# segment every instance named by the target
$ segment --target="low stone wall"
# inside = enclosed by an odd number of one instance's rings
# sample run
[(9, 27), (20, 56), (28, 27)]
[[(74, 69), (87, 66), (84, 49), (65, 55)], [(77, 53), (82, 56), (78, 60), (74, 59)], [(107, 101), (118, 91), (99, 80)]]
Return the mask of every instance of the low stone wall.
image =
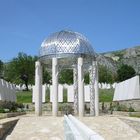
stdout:
[(140, 116), (140, 112), (130, 112), (118, 111), (113, 111), (113, 115), (128, 116)]
[[(119, 105), (122, 105), (127, 106), (125, 107), (129, 109), (131, 105), (131, 107), (137, 112), (140, 112), (140, 100), (129, 100), (127, 101), (119, 101)], [(99, 104), (99, 108), (100, 112), (105, 113), (110, 113), (109, 110), (110, 110), (111, 102), (100, 102)], [(48, 111), (53, 112), (51, 111), (52, 109), (52, 104), (50, 103), (46, 103), (42, 104), (42, 107), (43, 111)], [(29, 109), (29, 111), (34, 111), (34, 104), (30, 103), (29, 105), (28, 103)], [(87, 112), (87, 113), (89, 112), (90, 104), (91, 103), (85, 103), (85, 109), (89, 110)], [(114, 106), (116, 103), (117, 102), (112, 102), (112, 106)], [(73, 103), (66, 103), (72, 106), (73, 108)], [(58, 103), (61, 104), (63, 103)], [(65, 102), (64, 104), (66, 104)], [(29, 113), (28, 111), (27, 113)]]
[(130, 111), (129, 116), (137, 116), (138, 117), (139, 116), (140, 118), (140, 112), (131, 112)]
[(1, 119), (0, 122), (0, 140), (2, 140), (3, 137), (12, 129), (19, 119), (17, 118), (7, 118), (5, 119)]
[(27, 113), (25, 112), (14, 112), (12, 113), (6, 113), (6, 116), (7, 118), (14, 117), (22, 115), (25, 115)]
[(131, 106), (135, 111), (140, 112), (140, 100), (129, 100), (125, 101), (119, 101), (119, 102), (120, 105), (124, 105), (128, 108)]
[(119, 111), (113, 111), (113, 115), (114, 115), (127, 116), (129, 116), (129, 112)]
[(25, 112), (14, 112), (12, 113), (0, 113), (0, 119), (7, 118), (14, 117), (22, 115), (25, 115), (27, 113)]

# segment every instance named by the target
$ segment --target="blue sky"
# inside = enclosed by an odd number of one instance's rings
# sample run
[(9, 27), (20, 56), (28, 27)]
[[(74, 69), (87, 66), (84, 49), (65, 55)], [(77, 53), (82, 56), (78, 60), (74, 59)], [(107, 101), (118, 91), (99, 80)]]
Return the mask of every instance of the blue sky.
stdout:
[(79, 32), (86, 36), (89, 40), (93, 46), (94, 50), (99, 53), (102, 52), (117, 50), (131, 47), (140, 45), (140, 0), (0, 0), (0, 59), (4, 61), (8, 61), (17, 56), (18, 52), (24, 52), (30, 55), (38, 55), (38, 51), (42, 41), (50, 34), (57, 31), (64, 29), (68, 29)]

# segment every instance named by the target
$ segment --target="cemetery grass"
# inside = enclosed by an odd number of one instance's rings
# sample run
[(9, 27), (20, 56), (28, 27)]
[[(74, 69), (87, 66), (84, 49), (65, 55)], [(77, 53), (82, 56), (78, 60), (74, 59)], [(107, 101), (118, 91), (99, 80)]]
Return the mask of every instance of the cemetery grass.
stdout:
[[(112, 102), (114, 93), (114, 89), (100, 89), (99, 92), (99, 101), (102, 102)], [(20, 103), (32, 103), (32, 91), (19, 91), (16, 93), (17, 97), (17, 102)], [(46, 102), (48, 103), (50, 99), (48, 95), (49, 95), (49, 88), (46, 92)], [(64, 88), (64, 96), (63, 94), (64, 103), (68, 102), (67, 101), (66, 91)]]
[(114, 93), (114, 89), (99, 89), (99, 102), (112, 102), (113, 100)]
[(32, 91), (18, 91), (16, 94), (17, 98), (17, 102), (20, 103), (31, 103), (32, 101)]

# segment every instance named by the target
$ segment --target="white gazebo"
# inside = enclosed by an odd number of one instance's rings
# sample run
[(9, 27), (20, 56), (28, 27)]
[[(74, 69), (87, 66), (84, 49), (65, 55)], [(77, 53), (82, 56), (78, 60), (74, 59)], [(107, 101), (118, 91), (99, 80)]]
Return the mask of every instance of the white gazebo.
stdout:
[(59, 71), (62, 69), (73, 69), (74, 89), (74, 112), (75, 114), (79, 114), (80, 117), (84, 116), (84, 78), (83, 73), (88, 70), (89, 71), (90, 83), (90, 115), (93, 116), (97, 116), (99, 115), (99, 111), (98, 78), (98, 67), (96, 59), (96, 54), (93, 49), (89, 42), (83, 35), (79, 33), (66, 30), (63, 30), (52, 34), (45, 40), (43, 42), (41, 46), (39, 55), (39, 59), (36, 63), (35, 74), (35, 85), (36, 89), (35, 108), (35, 112), (38, 116), (42, 115), (42, 67), (44, 63), (48, 68), (52, 68), (52, 79), (53, 93), (52, 112), (53, 116), (57, 116), (58, 110), (58, 79)]

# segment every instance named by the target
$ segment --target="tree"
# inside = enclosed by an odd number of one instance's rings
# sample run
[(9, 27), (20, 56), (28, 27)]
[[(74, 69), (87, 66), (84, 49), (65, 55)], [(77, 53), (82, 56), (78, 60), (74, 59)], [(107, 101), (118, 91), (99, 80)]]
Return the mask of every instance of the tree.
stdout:
[(65, 69), (61, 71), (59, 77), (59, 82), (62, 84), (66, 83), (69, 84), (73, 84), (73, 70), (71, 69)]
[(87, 72), (86, 74), (85, 72), (84, 79), (85, 84), (89, 84), (89, 72)]
[(135, 76), (136, 73), (133, 67), (130, 66), (125, 64), (125, 66), (123, 63), (123, 66), (122, 64), (118, 70), (117, 69), (118, 81), (120, 81), (120, 82), (128, 79)]
[(6, 66), (4, 76), (4, 78), (8, 81), (12, 82), (16, 84), (24, 83), (26, 86), (26, 90), (28, 90), (28, 84), (33, 84), (34, 82), (35, 66), (35, 61), (37, 60), (37, 56), (33, 57), (24, 53), (19, 53), (17, 57), (12, 59)]
[(110, 71), (106, 66), (100, 65), (99, 66), (99, 82), (102, 83), (113, 83), (115, 81), (114, 76), (115, 78), (115, 74)]
[(52, 84), (51, 78), (52, 79), (50, 74), (43, 66), (43, 83), (50, 84)]

